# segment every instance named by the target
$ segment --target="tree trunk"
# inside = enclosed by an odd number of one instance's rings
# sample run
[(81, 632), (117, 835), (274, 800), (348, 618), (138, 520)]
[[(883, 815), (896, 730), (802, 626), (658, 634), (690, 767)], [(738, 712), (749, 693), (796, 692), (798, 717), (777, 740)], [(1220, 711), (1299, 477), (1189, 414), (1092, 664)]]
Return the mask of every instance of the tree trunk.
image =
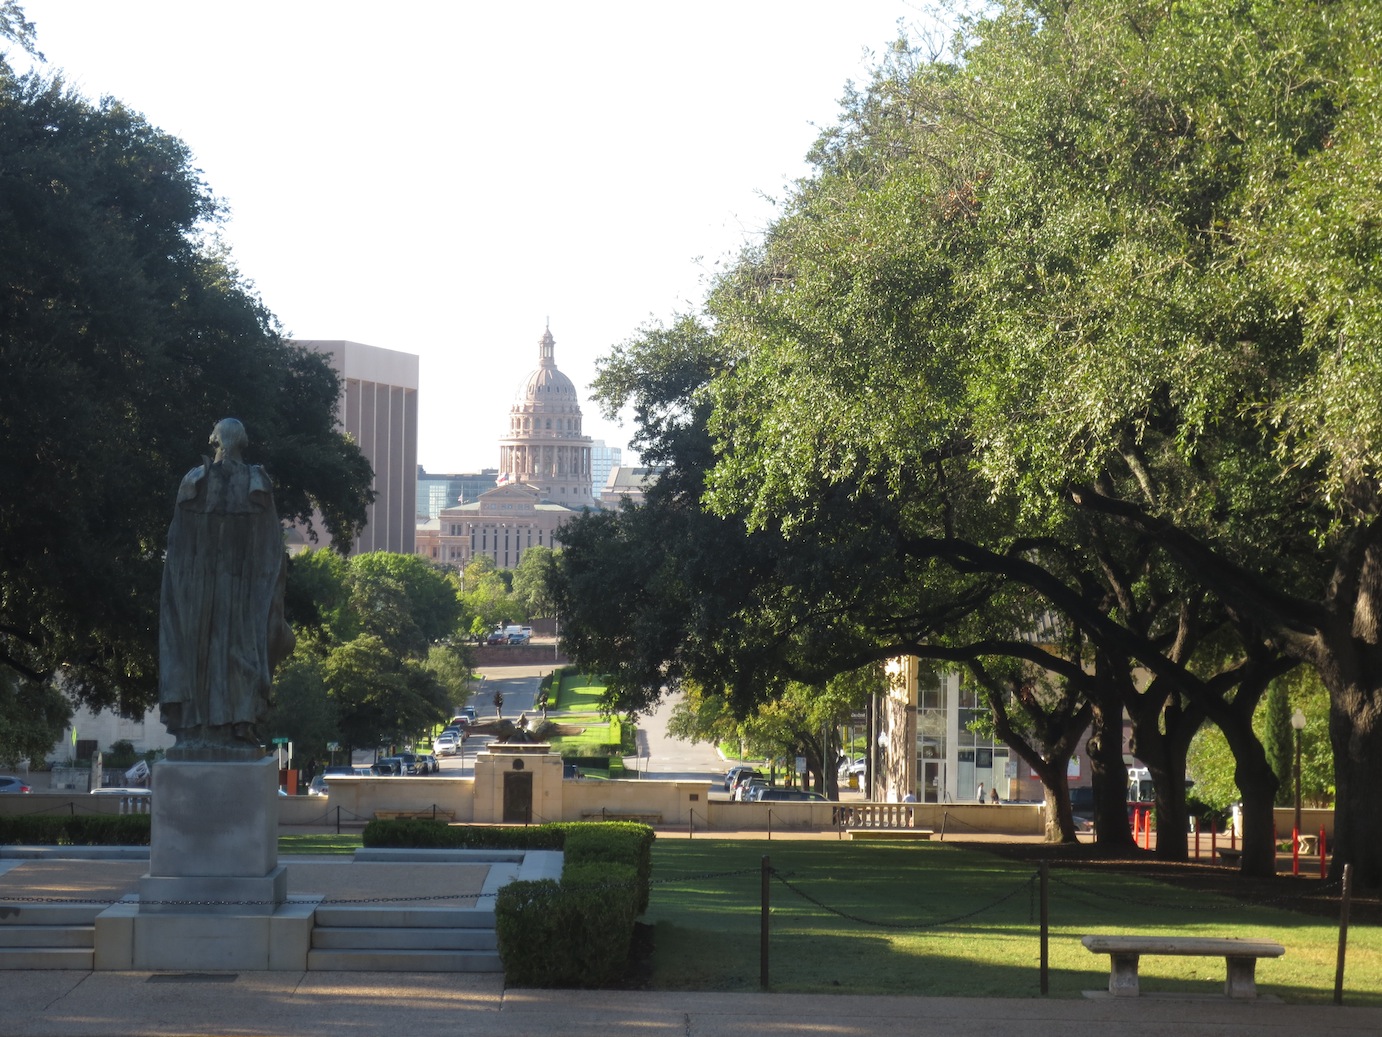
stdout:
[(1128, 774), (1123, 758), (1122, 700), (1117, 694), (1104, 691), (1090, 696), (1093, 712), (1092, 732), (1087, 745), (1093, 775), (1095, 815), (1095, 839), (1098, 846), (1114, 849), (1131, 849), (1134, 844), (1128, 817), (1127, 794)]
[(1369, 545), (1359, 572), (1357, 589), (1350, 613), (1322, 630), (1315, 643), (1315, 666), (1330, 695), (1330, 736), (1335, 768), (1335, 814), (1330, 879), (1341, 880), (1344, 866), (1352, 863), (1354, 886), (1370, 890), (1382, 889), (1382, 542)]
[(1329, 875), (1332, 880), (1341, 880), (1344, 864), (1352, 864), (1354, 887), (1375, 890), (1382, 887), (1382, 788), (1382, 669), (1364, 674), (1359, 667), (1321, 667), (1321, 676), (1330, 692), (1330, 735), (1335, 767), (1335, 803), (1334, 834)]
[(1270, 764), (1263, 753), (1259, 762), (1249, 764), (1238, 758), (1235, 770), (1235, 781), (1242, 795), (1242, 809), (1243, 833), (1240, 872), (1245, 875), (1262, 876), (1274, 876), (1276, 869), (1276, 852), (1274, 812), (1274, 800), (1278, 782)]
[(1042, 775), (1045, 801), (1045, 841), (1051, 843), (1074, 843), (1078, 841), (1075, 829), (1070, 801), (1068, 781), (1064, 765), (1057, 768), (1053, 767), (1049, 775)]
[(1181, 696), (1173, 690), (1168, 693), (1160, 680), (1154, 680), (1143, 694), (1133, 693), (1128, 705), (1133, 727), (1133, 754), (1146, 765), (1153, 781), (1157, 829), (1156, 856), (1168, 860), (1185, 860), (1188, 855), (1188, 811), (1186, 802), (1185, 763), (1190, 740), (1204, 720), (1204, 711), (1192, 705), (1182, 705)]

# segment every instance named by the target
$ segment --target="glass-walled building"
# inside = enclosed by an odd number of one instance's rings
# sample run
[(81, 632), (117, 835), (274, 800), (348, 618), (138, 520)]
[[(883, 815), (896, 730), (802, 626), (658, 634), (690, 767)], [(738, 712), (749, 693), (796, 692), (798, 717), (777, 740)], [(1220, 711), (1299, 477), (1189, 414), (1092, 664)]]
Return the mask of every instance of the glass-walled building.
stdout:
[(872, 798), (898, 802), (911, 792), (919, 802), (976, 802), (981, 784), (987, 797), (995, 787), (1004, 801), (1013, 798), (1015, 769), (1009, 766), (1009, 750), (1005, 745), (975, 731), (975, 721), (987, 715), (988, 705), (974, 684), (957, 671), (941, 671), (913, 657), (905, 657), (891, 661), (888, 668), (892, 686), (880, 712), (880, 758)]

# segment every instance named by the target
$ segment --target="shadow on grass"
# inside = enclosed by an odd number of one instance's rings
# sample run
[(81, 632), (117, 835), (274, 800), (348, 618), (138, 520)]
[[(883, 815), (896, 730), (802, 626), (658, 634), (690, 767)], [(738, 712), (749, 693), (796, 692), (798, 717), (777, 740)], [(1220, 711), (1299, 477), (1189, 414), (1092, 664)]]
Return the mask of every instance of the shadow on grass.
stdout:
[[(658, 989), (759, 990), (762, 858), (766, 849), (774, 874), (770, 882), (769, 988), (778, 991), (977, 997), (1029, 997), (1040, 995), (1039, 885), (1032, 865), (945, 844), (876, 845), (822, 841), (773, 844), (707, 839), (656, 843), (653, 897), (645, 920), (655, 928), (650, 985)], [(1084, 950), (1079, 937), (1092, 931), (1278, 939), (1287, 946), (1287, 956), (1258, 965), (1259, 989), (1291, 1001), (1326, 1002), (1332, 998), (1337, 928), (1327, 920), (1190, 890), (1124, 873), (1066, 873), (1053, 867), (1049, 889), (1049, 994), (1068, 998), (1107, 987), (1109, 959)], [(1141, 970), (1143, 990), (1221, 995), (1226, 967), (1222, 958), (1144, 957)], [(1348, 1004), (1382, 1005), (1382, 935), (1373, 928), (1351, 935)]]

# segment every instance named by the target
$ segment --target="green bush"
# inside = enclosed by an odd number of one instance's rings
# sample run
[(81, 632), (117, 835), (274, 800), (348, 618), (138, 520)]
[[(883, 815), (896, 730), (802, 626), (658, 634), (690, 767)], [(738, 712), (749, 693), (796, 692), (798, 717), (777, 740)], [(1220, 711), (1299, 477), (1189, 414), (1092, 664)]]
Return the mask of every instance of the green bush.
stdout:
[(149, 814), (128, 815), (31, 815), (16, 817), (0, 817), (0, 844), (21, 845), (149, 845), (151, 826)]
[(640, 915), (647, 910), (652, 867), (652, 850), (655, 834), (650, 826), (633, 822), (605, 822), (601, 823), (577, 823), (569, 825), (565, 842), (564, 877), (576, 866), (595, 864), (628, 865), (634, 869), (634, 878), (638, 885), (635, 915)]
[(620, 981), (628, 962), (638, 898), (637, 870), (629, 865), (603, 863), (567, 864), (560, 883), (549, 880), (511, 883), (500, 890), (496, 902), (496, 928), (506, 983), (517, 986), (566, 987), (576, 986), (601, 987)]
[(368, 822), (363, 832), (362, 843), (365, 847), (427, 848), (431, 849), (466, 848), (561, 850), (564, 836), (558, 826), (501, 827), (473, 825), (456, 825), (428, 819), (377, 819)]
[(566, 822), (524, 827), (453, 825), (428, 819), (389, 819), (368, 822), (362, 839), (366, 847), (564, 849), (564, 865), (562, 881), (513, 882), (502, 888), (496, 899), (496, 928), (507, 984), (543, 987), (606, 986), (620, 979), (628, 960), (634, 921), (648, 906), (654, 833), (650, 826), (631, 822)]

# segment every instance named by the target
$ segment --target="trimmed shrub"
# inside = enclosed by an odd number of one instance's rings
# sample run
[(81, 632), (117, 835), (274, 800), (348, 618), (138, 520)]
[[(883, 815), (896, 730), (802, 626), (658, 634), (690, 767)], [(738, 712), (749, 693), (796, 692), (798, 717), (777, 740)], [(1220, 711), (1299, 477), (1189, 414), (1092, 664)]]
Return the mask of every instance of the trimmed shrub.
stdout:
[(424, 819), (372, 820), (365, 828), (363, 842), (370, 847), (564, 849), (563, 880), (513, 882), (503, 887), (496, 898), (496, 930), (507, 984), (545, 987), (607, 986), (620, 979), (627, 964), (635, 919), (647, 909), (651, 876), (651, 848), (656, 835), (650, 826), (631, 822), (567, 822), (525, 827), (502, 827), (455, 825)]
[(0, 817), (0, 844), (21, 845), (150, 845), (151, 817), (146, 814), (130, 815), (29, 815), (17, 817)]
[(372, 848), (384, 847), (440, 849), (459, 848), (558, 850), (562, 848), (564, 836), (558, 826), (503, 827), (476, 825), (458, 825), (427, 819), (375, 819), (367, 823), (362, 836), (362, 845)]
[(560, 884), (549, 880), (511, 883), (500, 890), (496, 902), (496, 930), (507, 985), (544, 987), (607, 986), (621, 979), (628, 964), (639, 886), (635, 869), (628, 865), (594, 863), (566, 867)]
[(634, 869), (634, 876), (638, 886), (635, 915), (640, 915), (647, 910), (652, 867), (651, 849), (656, 836), (653, 829), (646, 825), (633, 822), (605, 822), (601, 823), (575, 823), (568, 826), (564, 849), (564, 877), (576, 866), (595, 864), (628, 865)]

